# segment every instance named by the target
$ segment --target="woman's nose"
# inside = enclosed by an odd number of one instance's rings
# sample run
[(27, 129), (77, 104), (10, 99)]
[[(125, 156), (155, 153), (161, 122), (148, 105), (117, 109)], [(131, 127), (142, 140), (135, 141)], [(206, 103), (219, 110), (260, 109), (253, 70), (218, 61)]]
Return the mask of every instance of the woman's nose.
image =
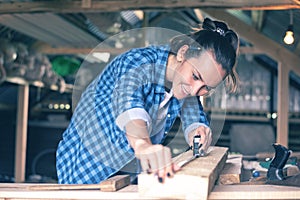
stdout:
[(204, 85), (205, 87), (205, 83), (203, 81), (197, 80), (199, 81), (195, 81), (192, 86), (192, 90), (191, 95), (194, 96), (198, 95), (202, 95), (201, 92), (202, 88), (205, 88)]

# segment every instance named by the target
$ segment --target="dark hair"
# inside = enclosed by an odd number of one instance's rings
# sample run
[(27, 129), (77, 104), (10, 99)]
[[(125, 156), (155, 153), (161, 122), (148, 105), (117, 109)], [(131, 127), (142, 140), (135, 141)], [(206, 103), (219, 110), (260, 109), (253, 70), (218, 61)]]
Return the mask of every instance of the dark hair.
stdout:
[(202, 29), (196, 31), (190, 34), (177, 36), (172, 39), (170, 45), (170, 53), (174, 54), (176, 55), (179, 49), (184, 45), (188, 45), (189, 47), (185, 54), (186, 59), (193, 57), (199, 56), (202, 52), (207, 51), (213, 51), (214, 55), (217, 62), (222, 65), (222, 68), (228, 73), (225, 79), (227, 88), (231, 92), (235, 92), (237, 89), (239, 81), (238, 76), (235, 69), (236, 63), (239, 44), (239, 39), (237, 35), (233, 30), (229, 29), (227, 25), (223, 22), (217, 21), (213, 21), (206, 17), (202, 25)]

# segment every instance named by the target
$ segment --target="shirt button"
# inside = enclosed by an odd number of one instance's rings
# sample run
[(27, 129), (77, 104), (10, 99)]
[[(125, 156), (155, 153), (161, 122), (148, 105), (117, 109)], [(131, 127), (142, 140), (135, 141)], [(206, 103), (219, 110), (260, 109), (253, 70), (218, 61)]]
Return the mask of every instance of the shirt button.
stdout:
[(169, 114), (167, 114), (167, 117), (170, 118), (172, 116)]
[(169, 132), (166, 131), (163, 133), (167, 134)]

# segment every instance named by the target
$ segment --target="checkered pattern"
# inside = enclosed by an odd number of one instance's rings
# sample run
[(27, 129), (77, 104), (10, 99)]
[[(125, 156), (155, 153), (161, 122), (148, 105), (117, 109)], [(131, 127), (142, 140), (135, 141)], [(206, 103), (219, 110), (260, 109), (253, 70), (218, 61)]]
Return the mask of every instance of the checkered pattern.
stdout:
[[(80, 183), (99, 183), (118, 171), (128, 163), (134, 159), (134, 152), (127, 141), (125, 133), (122, 128), (117, 126), (116, 119), (123, 113), (131, 109), (140, 108), (146, 111), (154, 123), (157, 118), (159, 104), (163, 101), (165, 93), (164, 83), (166, 67), (169, 49), (169, 46), (152, 46), (146, 48), (134, 49), (126, 53), (115, 58), (99, 76), (90, 84), (82, 95), (80, 100), (74, 113), (69, 126), (63, 134), (63, 139), (59, 144), (57, 151), (57, 172), (59, 183), (73, 184)], [(176, 118), (180, 115), (183, 123), (183, 127), (187, 128), (196, 122), (208, 124), (200, 102), (195, 96), (193, 101), (178, 100), (172, 96), (169, 103), (168, 114), (165, 126), (165, 133), (169, 131)], [(163, 134), (161, 140), (162, 143), (167, 134)], [(151, 136), (156, 133), (150, 133)]]

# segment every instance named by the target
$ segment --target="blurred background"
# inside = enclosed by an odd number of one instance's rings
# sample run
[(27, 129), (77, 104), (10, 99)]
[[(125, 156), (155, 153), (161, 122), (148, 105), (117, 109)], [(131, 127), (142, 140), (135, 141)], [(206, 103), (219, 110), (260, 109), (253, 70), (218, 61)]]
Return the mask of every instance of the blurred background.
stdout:
[[(154, 32), (147, 37), (127, 35), (123, 32), (137, 28), (156, 27), (168, 29), (181, 33), (189, 33), (192, 27), (198, 27), (205, 17), (226, 21), (240, 35), (241, 39), (237, 70), (241, 80), (241, 86), (237, 94), (227, 94), (219, 87), (219, 93), (203, 100), (204, 107), (211, 121), (213, 132), (216, 132), (215, 145), (228, 147), (231, 152), (254, 156), (261, 152), (272, 152), (272, 142), (281, 142), (295, 152), (300, 151), (300, 42), (300, 4), (296, 2), (263, 0), (257, 1), (194, 1), (136, 1), (64, 0), (0, 0), (0, 147), (0, 182), (29, 181), (56, 182), (55, 151), (63, 132), (67, 127), (75, 105), (72, 99), (74, 87), (81, 84), (77, 74), (83, 62), (91, 68), (103, 69), (109, 61), (119, 54), (135, 46), (137, 37), (146, 45), (163, 36)], [(178, 121), (166, 141), (175, 156), (186, 148), (180, 129), (180, 122)], [(80, 76), (85, 83), (93, 77), (82, 69)], [(278, 116), (282, 117), (283, 129), (278, 130)], [(279, 76), (279, 71), (286, 69), (287, 76)], [(288, 29), (288, 36), (294, 36), (288, 41), (283, 41)], [(277, 84), (287, 82), (286, 90)], [(95, 48), (104, 41), (105, 45)], [(281, 94), (285, 97), (279, 101)]]

